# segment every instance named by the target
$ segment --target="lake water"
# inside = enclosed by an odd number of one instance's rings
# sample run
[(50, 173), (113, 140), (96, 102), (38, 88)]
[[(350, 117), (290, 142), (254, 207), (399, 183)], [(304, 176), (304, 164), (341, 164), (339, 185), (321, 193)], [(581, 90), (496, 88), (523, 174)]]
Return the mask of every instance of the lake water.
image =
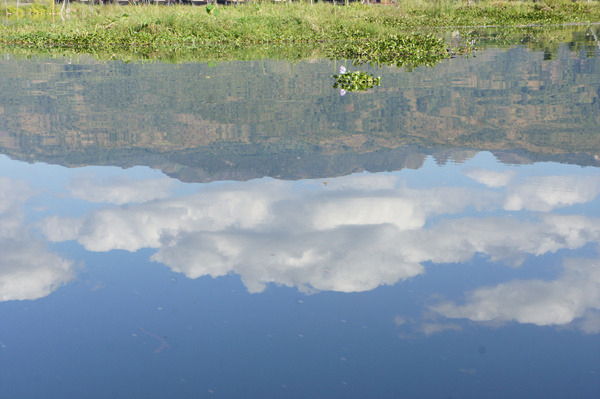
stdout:
[[(433, 67), (407, 70), (353, 66), (350, 62), (328, 60), (228, 62), (213, 64), (181, 64), (101, 62), (85, 57), (66, 59), (1, 57), (0, 78), (0, 398), (593, 398), (600, 388), (600, 51), (589, 35), (588, 41), (481, 48), (474, 57), (449, 59)], [(366, 92), (341, 94), (332, 77), (343, 66), (381, 76), (381, 85)]]

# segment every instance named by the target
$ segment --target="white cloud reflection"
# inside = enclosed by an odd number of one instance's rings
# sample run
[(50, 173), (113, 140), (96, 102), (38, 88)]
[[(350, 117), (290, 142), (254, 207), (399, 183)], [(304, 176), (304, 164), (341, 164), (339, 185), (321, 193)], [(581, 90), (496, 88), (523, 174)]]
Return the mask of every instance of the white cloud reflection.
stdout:
[[(467, 293), (464, 304), (457, 304), (447, 301), (442, 302), (432, 306), (433, 310), (448, 318), (465, 318), (473, 321), (484, 322), (504, 322), (513, 321), (543, 326), (554, 325), (564, 325), (584, 316), (592, 310), (600, 310), (600, 259), (566, 259), (564, 263), (564, 272), (558, 279), (552, 281), (538, 280), (515, 280), (489, 287), (483, 287)], [(598, 331), (597, 319), (582, 322), (582, 327), (590, 331)]]
[(0, 240), (0, 290), (0, 301), (15, 300), (37, 299), (46, 296), (74, 277), (73, 266), (72, 262), (64, 259), (57, 255), (49, 252), (43, 242), (27, 235), (26, 231), (22, 231), (23, 235), (18, 238)]
[(0, 301), (34, 299), (43, 297), (51, 293), (58, 287), (73, 278), (72, 262), (48, 251), (45, 241), (40, 237), (35, 237), (31, 231), (24, 223), (22, 205), (32, 194), (25, 183), (4, 177), (0, 177)]
[(170, 190), (173, 185), (173, 180), (165, 177), (150, 179), (134, 179), (127, 177), (119, 177), (103, 178), (93, 174), (85, 174), (77, 177), (72, 180), (68, 188), (73, 198), (82, 199), (89, 202), (110, 203), (119, 205), (134, 202), (144, 202), (167, 197), (170, 195)]
[(327, 187), (319, 182), (285, 182), (266, 179), (250, 182), (213, 185), (193, 195), (175, 199), (158, 200), (124, 207), (101, 209), (82, 218), (49, 217), (40, 225), (42, 230), (51, 241), (76, 240), (90, 251), (107, 251), (113, 249), (137, 250), (146, 247), (159, 249), (153, 258), (192, 278), (204, 275), (219, 276), (229, 273), (239, 273), (250, 291), (259, 292), (270, 282), (298, 287), (303, 290), (363, 291), (420, 274), (424, 268), (416, 261), (403, 261), (402, 247), (397, 245), (401, 232), (422, 228), (431, 215), (456, 212), (481, 200), (464, 202), (464, 191), (454, 188), (427, 190), (408, 190), (396, 176), (361, 175), (335, 179)]
[(504, 204), (504, 209), (509, 210), (519, 210), (542, 211), (547, 212), (559, 207), (564, 207), (588, 202), (597, 197), (600, 192), (600, 176), (546, 176), (544, 177), (531, 178), (521, 183), (509, 187)]
[[(577, 215), (540, 214), (527, 219), (499, 214), (508, 199), (519, 195), (520, 209), (537, 209), (589, 201), (594, 198), (594, 189), (583, 189), (597, 186), (597, 177), (561, 177), (521, 181), (512, 173), (493, 173), (486, 179), (486, 171), (470, 169), (465, 172), (485, 185), (477, 189), (446, 187), (427, 189), (408, 188), (399, 175), (381, 174), (361, 174), (320, 181), (293, 182), (264, 179), (240, 183), (205, 184), (197, 193), (182, 197), (160, 199), (118, 207), (106, 207), (79, 218), (52, 216), (41, 222), (40, 227), (50, 241), (76, 240), (90, 251), (105, 251), (120, 249), (134, 251), (146, 247), (158, 249), (152, 258), (191, 278), (238, 273), (250, 292), (261, 292), (270, 283), (297, 287), (304, 292), (327, 290), (350, 292), (370, 290), (382, 284), (390, 284), (422, 274), (425, 261), (437, 264), (467, 261), (480, 253), (517, 267), (529, 256), (555, 252), (561, 249), (574, 249), (599, 240), (600, 230), (598, 220)], [(557, 182), (563, 199), (550, 199), (533, 193), (547, 192), (552, 182)], [(540, 198), (546, 198), (542, 207)]]
[[(49, 216), (37, 225), (51, 242), (75, 240), (90, 251), (156, 249), (151, 258), (190, 278), (238, 274), (249, 292), (262, 292), (270, 284), (296, 287), (303, 292), (325, 291), (356, 292), (369, 290), (425, 274), (426, 269), (449, 263), (470, 261), (475, 257), (518, 267), (532, 257), (567, 250), (574, 250), (600, 241), (600, 219), (578, 214), (558, 214), (570, 206), (595, 201), (600, 191), (600, 177), (593, 175), (522, 177), (517, 169), (504, 172), (465, 168), (463, 173), (480, 184), (473, 188), (441, 186), (437, 188), (410, 188), (399, 174), (364, 174), (321, 180), (291, 182), (263, 179), (246, 182), (225, 182), (200, 185), (197, 193), (176, 197), (168, 196), (173, 184), (169, 179), (142, 180), (139, 184), (130, 179), (74, 179), (69, 187), (72, 197), (109, 204), (79, 217)], [(402, 329), (421, 336), (460, 330), (465, 326), (459, 319), (488, 324), (513, 322), (578, 328), (587, 333), (600, 333), (600, 266), (595, 259), (566, 259), (562, 265), (563, 273), (555, 280), (511, 280), (496, 285), (477, 288), (465, 294), (463, 300), (439, 300), (420, 318), (406, 320), (399, 315), (395, 322)], [(34, 238), (24, 226), (19, 207), (29, 195), (26, 187), (0, 179), (0, 213), (0, 300), (40, 298), (73, 277), (72, 263), (48, 252), (41, 240)]]
[(302, 234), (292, 234), (288, 232), (258, 234), (241, 232), (227, 233), (197, 233), (187, 234), (160, 249), (151, 259), (164, 263), (174, 270), (192, 278), (204, 275), (219, 276), (232, 272), (240, 275), (249, 292), (261, 292), (269, 282), (298, 287), (301, 291), (324, 290), (351, 292), (370, 290), (382, 284), (390, 284), (423, 273), (423, 268), (419, 263), (402, 261), (401, 254), (396, 245), (397, 230), (391, 226), (367, 226), (362, 228), (342, 227), (329, 231), (314, 231)]
[(502, 187), (508, 185), (511, 181), (516, 175), (516, 172), (512, 170), (502, 171), (495, 171), (476, 168), (467, 168), (464, 172), (467, 176), (476, 181), (489, 187), (497, 188), (498, 187)]

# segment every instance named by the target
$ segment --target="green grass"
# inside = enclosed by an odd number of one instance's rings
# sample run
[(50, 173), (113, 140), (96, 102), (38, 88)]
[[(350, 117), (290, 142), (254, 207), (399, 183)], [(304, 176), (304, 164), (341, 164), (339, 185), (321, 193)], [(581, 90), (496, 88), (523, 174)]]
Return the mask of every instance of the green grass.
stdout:
[[(278, 54), (277, 58), (296, 58), (299, 54), (353, 59), (359, 62), (394, 64), (398, 66), (432, 64), (462, 49), (452, 49), (443, 39), (424, 32), (423, 28), (440, 27), (448, 28), (490, 25), (513, 26), (537, 24), (591, 23), (600, 21), (600, 7), (598, 3), (554, 1), (542, 3), (483, 1), (469, 6), (463, 1), (431, 0), (412, 0), (397, 6), (379, 6), (355, 4), (348, 6), (335, 6), (325, 3), (280, 3), (256, 2), (237, 6), (221, 7), (207, 14), (207, 7), (138, 5), (125, 6), (72, 4), (67, 18), (59, 16), (60, 6), (56, 4), (53, 15), (51, 3), (38, 2), (28, 6), (21, 5), (17, 14), (16, 3), (9, 3), (6, 25), (0, 25), (0, 47), (13, 51), (30, 52), (96, 54), (103, 58), (138, 59), (156, 59), (176, 61), (218, 59), (254, 57), (250, 53)], [(0, 14), (5, 10), (0, 1)]]

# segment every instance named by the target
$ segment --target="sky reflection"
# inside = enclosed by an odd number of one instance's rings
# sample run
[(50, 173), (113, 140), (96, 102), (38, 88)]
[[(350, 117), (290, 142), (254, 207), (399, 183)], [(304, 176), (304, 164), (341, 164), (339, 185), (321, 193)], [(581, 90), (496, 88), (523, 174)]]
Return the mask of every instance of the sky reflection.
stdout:
[[(462, 263), (473, 263), (475, 267), (507, 267), (506, 280), (471, 289), (455, 298), (430, 297), (415, 328), (426, 335), (460, 328), (452, 319), (499, 324), (513, 321), (538, 325), (575, 325), (588, 333), (600, 332), (600, 278), (597, 274), (598, 259), (578, 258), (574, 251), (591, 246), (596, 249), (600, 235), (600, 219), (576, 207), (596, 208), (600, 185), (600, 177), (589, 169), (567, 167), (564, 173), (542, 174), (543, 166), (503, 167), (487, 152), (462, 165), (447, 165), (447, 180), (423, 186), (413, 182), (426, 180), (432, 168), (441, 168), (430, 162), (410, 176), (402, 172), (352, 175), (324, 180), (281, 181), (267, 178), (250, 181), (187, 185), (157, 174), (145, 176), (138, 171), (102, 174), (102, 169), (70, 171), (59, 197), (96, 204), (77, 215), (50, 207), (41, 219), (25, 225), (21, 203), (35, 195), (24, 182), (16, 183), (5, 177), (0, 182), (6, 188), (0, 198), (2, 225), (1, 247), (5, 248), (0, 271), (3, 300), (41, 298), (73, 278), (73, 262), (50, 252), (38, 232), (53, 243), (73, 241), (92, 252), (154, 250), (150, 258), (191, 279), (207, 276), (239, 275), (249, 293), (263, 293), (270, 284), (294, 287), (305, 294), (325, 291), (362, 292), (416, 278), (426, 278), (427, 270)], [(555, 254), (562, 270), (554, 280), (511, 278), (510, 270), (526, 267), (539, 256)], [(394, 323), (407, 326), (407, 320), (400, 314)], [(181, 186), (196, 187), (194, 192), (182, 193)]]
[(74, 278), (73, 262), (65, 259), (49, 251), (48, 246), (44, 239), (36, 235), (29, 226), (25, 225), (22, 203), (33, 195), (25, 182), (4, 177), (0, 177), (0, 254), (0, 301), (15, 300), (37, 299), (46, 296), (62, 285)]

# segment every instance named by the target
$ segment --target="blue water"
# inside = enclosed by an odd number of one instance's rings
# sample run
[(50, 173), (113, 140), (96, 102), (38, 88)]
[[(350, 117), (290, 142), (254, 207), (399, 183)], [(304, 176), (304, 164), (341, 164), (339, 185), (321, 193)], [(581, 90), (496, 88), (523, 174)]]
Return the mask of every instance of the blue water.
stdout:
[[(207, 66), (89, 62), (86, 74), (61, 76), (68, 64), (60, 60), (10, 61), (0, 74), (0, 271), (0, 398), (455, 398), (594, 398), (600, 390), (600, 259), (600, 171), (596, 152), (599, 58), (561, 47), (553, 60), (544, 60), (542, 52), (522, 48), (497, 49), (412, 72), (382, 69), (382, 86), (367, 93), (348, 93), (342, 98), (331, 87), (331, 74), (339, 65), (329, 61), (222, 63), (209, 80), (186, 80), (191, 76), (203, 76)], [(156, 114), (167, 98), (173, 107)], [(233, 81), (221, 91), (219, 82)]]

